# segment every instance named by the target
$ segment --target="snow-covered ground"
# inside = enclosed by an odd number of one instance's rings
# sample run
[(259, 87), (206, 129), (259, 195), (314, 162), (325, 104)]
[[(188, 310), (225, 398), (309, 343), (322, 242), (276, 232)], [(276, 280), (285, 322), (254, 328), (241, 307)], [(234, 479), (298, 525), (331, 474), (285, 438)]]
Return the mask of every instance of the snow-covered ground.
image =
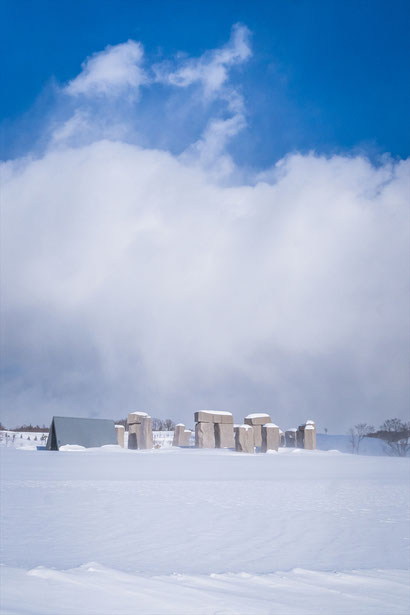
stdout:
[[(0, 432), (0, 447), (15, 448), (24, 448), (27, 450), (37, 450), (37, 446), (45, 446), (48, 438), (48, 432), (17, 432), (5, 430)], [(154, 445), (159, 448), (166, 448), (172, 446), (173, 436), (174, 431), (153, 431), (153, 437)], [(125, 445), (127, 448), (128, 440), (128, 433), (126, 430), (125, 435)], [(191, 444), (194, 445), (194, 438)], [(81, 449), (85, 447), (78, 447)]]
[(293, 614), (318, 613), (395, 615), (408, 612), (409, 459), (350, 455), (333, 452), (281, 449), (277, 454), (249, 455), (232, 452), (166, 448), (150, 451), (130, 451), (113, 446), (96, 449), (47, 452), (1, 447), (2, 580), (1, 605), (3, 614), (145, 615), (174, 614)]
[[(22, 448), (36, 450), (37, 446), (45, 446), (49, 433), (4, 431), (0, 433), (0, 447), (7, 447)], [(352, 449), (351, 437), (348, 435), (339, 435), (317, 434), (317, 448), (324, 451), (335, 450), (342, 452), (351, 453)], [(372, 438), (366, 437), (360, 442), (359, 454), (364, 455), (389, 455), (389, 448), (385, 442), (377, 438)], [(173, 436), (173, 431), (153, 431), (154, 445), (160, 448), (168, 448), (172, 446)], [(191, 443), (192, 447), (195, 442), (194, 433), (192, 430)], [(125, 435), (125, 445), (127, 448), (128, 434), (126, 430)]]

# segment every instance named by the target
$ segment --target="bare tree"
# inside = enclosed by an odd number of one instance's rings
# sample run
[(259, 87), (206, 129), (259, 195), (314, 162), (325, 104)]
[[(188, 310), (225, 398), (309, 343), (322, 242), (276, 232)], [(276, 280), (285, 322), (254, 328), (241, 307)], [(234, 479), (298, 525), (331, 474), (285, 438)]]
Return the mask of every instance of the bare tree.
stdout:
[[(152, 427), (153, 431), (171, 431), (175, 428), (175, 423), (170, 419), (162, 419), (154, 417), (152, 419)], [(127, 429), (128, 424), (127, 422), (127, 418), (123, 418), (116, 421), (115, 420), (115, 424), (122, 425)]]
[(153, 431), (163, 431), (163, 423), (162, 419), (157, 418), (153, 417), (152, 420), (152, 427)]
[(114, 421), (116, 425), (120, 425), (124, 426), (125, 429), (127, 429), (127, 417), (125, 418), (119, 419)]
[(386, 446), (385, 451), (392, 456), (404, 457), (410, 452), (410, 422), (405, 423), (396, 418), (394, 419), (388, 419), (381, 425), (380, 430), (377, 435), (386, 442)]
[(360, 444), (364, 438), (375, 431), (373, 426), (366, 423), (359, 423), (349, 430), (351, 448), (353, 453), (359, 454)]
[(175, 427), (175, 422), (170, 419), (166, 419), (164, 422), (164, 430), (167, 431), (173, 431)]

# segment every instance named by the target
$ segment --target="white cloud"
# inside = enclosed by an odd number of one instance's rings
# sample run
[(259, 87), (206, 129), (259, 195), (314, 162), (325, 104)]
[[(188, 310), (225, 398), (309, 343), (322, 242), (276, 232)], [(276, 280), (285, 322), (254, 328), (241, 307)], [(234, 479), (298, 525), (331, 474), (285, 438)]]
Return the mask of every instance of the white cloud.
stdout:
[(214, 97), (228, 81), (229, 68), (247, 60), (252, 54), (249, 42), (250, 32), (245, 26), (238, 24), (233, 27), (230, 40), (224, 47), (204, 53), (200, 58), (194, 59), (190, 58), (180, 61), (176, 69), (172, 70), (168, 63), (159, 64), (154, 69), (158, 81), (180, 87), (186, 87), (196, 83), (201, 83), (206, 97)]
[(139, 87), (147, 82), (147, 76), (141, 66), (143, 59), (143, 49), (141, 44), (129, 39), (127, 42), (113, 46), (109, 45), (103, 51), (95, 53), (82, 64), (82, 72), (65, 87), (65, 92), (70, 95), (75, 96), (81, 95), (88, 96), (104, 95), (109, 96), (115, 96), (125, 90), (132, 90), (135, 95)]
[(53, 125), (48, 149), (42, 156), (20, 159), (2, 165), (3, 202), (1, 231), (3, 347), (3, 419), (6, 424), (48, 420), (53, 413), (118, 417), (135, 408), (192, 423), (192, 411), (206, 406), (233, 411), (239, 421), (248, 411), (270, 410), (275, 421), (285, 427), (312, 416), (323, 427), (344, 429), (361, 419), (377, 424), (389, 416), (406, 415), (409, 390), (407, 367), (408, 333), (409, 218), (407, 196), (409, 161), (395, 162), (386, 157), (377, 168), (362, 157), (290, 155), (265, 172), (240, 183), (241, 171), (227, 152), (228, 143), (246, 124), (246, 112), (241, 92), (230, 83), (230, 69), (250, 57), (249, 33), (244, 26), (236, 26), (227, 45), (194, 58), (155, 67), (157, 79), (180, 93), (178, 127), (205, 108), (197, 135), (174, 155), (147, 145), (154, 126), (165, 135), (175, 129), (174, 107), (167, 116), (162, 96), (150, 122), (139, 104), (139, 129), (114, 95), (126, 92), (132, 98), (142, 84), (154, 84), (142, 69), (143, 47), (132, 41), (106, 49), (87, 60), (80, 75), (66, 86), (72, 117)]
[(238, 420), (250, 410), (271, 410), (273, 419), (286, 427), (312, 415), (323, 425), (342, 430), (359, 419), (379, 424), (385, 417), (405, 412), (408, 389), (406, 364), (408, 323), (408, 209), (406, 187), (409, 163), (387, 161), (377, 169), (362, 158), (291, 155), (278, 164), (269, 181), (234, 187), (219, 187), (204, 169), (190, 167), (168, 153), (103, 140), (86, 147), (48, 152), (42, 159), (8, 163), (3, 167), (4, 203), (2, 218), (3, 318), (7, 325), (3, 343), (8, 361), (3, 404), (6, 424), (26, 419), (28, 409), (45, 422), (56, 411), (119, 417), (132, 407), (190, 422), (193, 410), (207, 406), (234, 411)]
[[(102, 138), (141, 142), (152, 145), (154, 134), (158, 134), (160, 142), (175, 120), (174, 113), (167, 117), (167, 105), (176, 85), (180, 91), (190, 85), (197, 89), (191, 90), (184, 100), (178, 99), (177, 112), (179, 118), (184, 116), (186, 123), (190, 123), (193, 116), (202, 118), (202, 125), (194, 141), (189, 141), (187, 148), (180, 147), (181, 159), (187, 164), (199, 165), (212, 172), (215, 179), (227, 179), (234, 171), (234, 164), (226, 150), (229, 141), (246, 126), (246, 112), (242, 95), (230, 82), (230, 69), (248, 59), (252, 53), (249, 40), (250, 32), (245, 26), (238, 24), (233, 26), (230, 39), (223, 47), (206, 52), (198, 58), (177, 57), (172, 64), (166, 62), (142, 69), (143, 53), (142, 45), (130, 40), (126, 43), (108, 47), (103, 51), (95, 54), (83, 62), (83, 71), (62, 90), (74, 97), (75, 106), (65, 120), (51, 126), (49, 143), (50, 147), (81, 146)], [(152, 87), (159, 83), (170, 86), (166, 94), (161, 93), (160, 100), (151, 97), (147, 106), (141, 99), (136, 112), (135, 99), (141, 85)], [(107, 114), (107, 104), (115, 96), (116, 101)], [(211, 106), (216, 100), (219, 104), (217, 111)], [(159, 118), (163, 130), (158, 131)], [(128, 96), (117, 98), (125, 92)], [(127, 107), (126, 101), (134, 103)]]
[(212, 175), (212, 179), (221, 181), (232, 176), (235, 170), (235, 166), (231, 157), (226, 152), (226, 147), (230, 139), (237, 134), (245, 126), (245, 117), (241, 114), (236, 114), (226, 119), (213, 119), (211, 120), (198, 141), (191, 145), (181, 156), (181, 160), (188, 164), (199, 165), (202, 169), (206, 169)]
[(80, 110), (76, 110), (74, 114), (65, 122), (57, 124), (54, 130), (52, 131), (51, 136), (52, 145), (56, 146), (61, 143), (65, 143), (78, 134), (88, 130), (90, 121), (88, 116)]

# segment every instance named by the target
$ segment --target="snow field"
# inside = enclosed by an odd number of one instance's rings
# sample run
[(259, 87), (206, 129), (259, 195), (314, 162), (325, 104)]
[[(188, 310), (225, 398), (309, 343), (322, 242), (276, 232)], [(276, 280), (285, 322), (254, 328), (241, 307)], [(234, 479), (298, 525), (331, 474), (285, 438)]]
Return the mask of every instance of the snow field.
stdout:
[(7, 614), (28, 613), (32, 615), (90, 615), (97, 613), (101, 615), (157, 614), (178, 615), (231, 615), (235, 614), (254, 615), (295, 615), (320, 614), (353, 615), (365, 613), (375, 615), (407, 615), (408, 594), (407, 587), (408, 577), (406, 571), (385, 571), (319, 572), (300, 569), (263, 575), (237, 574), (185, 575), (179, 574), (149, 577), (110, 569), (94, 563), (90, 563), (76, 569), (61, 571), (38, 567), (27, 572), (20, 569), (6, 568), (2, 580), (7, 588)]
[(114, 446), (79, 451), (43, 452), (6, 449), (1, 450), (3, 552), (1, 573), (3, 580), (2, 613), (30, 613), (133, 614), (138, 603), (138, 614), (193, 613), (337, 613), (393, 615), (406, 612), (409, 606), (407, 584), (409, 534), (408, 515), (409, 459), (356, 456), (330, 452), (283, 449), (271, 455), (248, 455), (225, 451), (165, 449), (149, 451), (129, 451)]

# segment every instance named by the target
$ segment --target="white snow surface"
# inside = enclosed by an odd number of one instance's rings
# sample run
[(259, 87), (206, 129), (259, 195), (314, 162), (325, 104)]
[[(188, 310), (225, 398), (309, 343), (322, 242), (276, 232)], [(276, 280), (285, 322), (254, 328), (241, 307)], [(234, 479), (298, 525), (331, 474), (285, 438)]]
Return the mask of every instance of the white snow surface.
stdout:
[(1, 613), (9, 615), (39, 614), (108, 615), (215, 614), (352, 614), (398, 615), (409, 612), (408, 573), (409, 521), (409, 459), (342, 454), (337, 451), (306, 451), (299, 449), (280, 449), (276, 455), (247, 455), (224, 450), (202, 450), (167, 448), (149, 451), (129, 451), (113, 445), (100, 448), (66, 452), (34, 451), (1, 447), (2, 582)]

